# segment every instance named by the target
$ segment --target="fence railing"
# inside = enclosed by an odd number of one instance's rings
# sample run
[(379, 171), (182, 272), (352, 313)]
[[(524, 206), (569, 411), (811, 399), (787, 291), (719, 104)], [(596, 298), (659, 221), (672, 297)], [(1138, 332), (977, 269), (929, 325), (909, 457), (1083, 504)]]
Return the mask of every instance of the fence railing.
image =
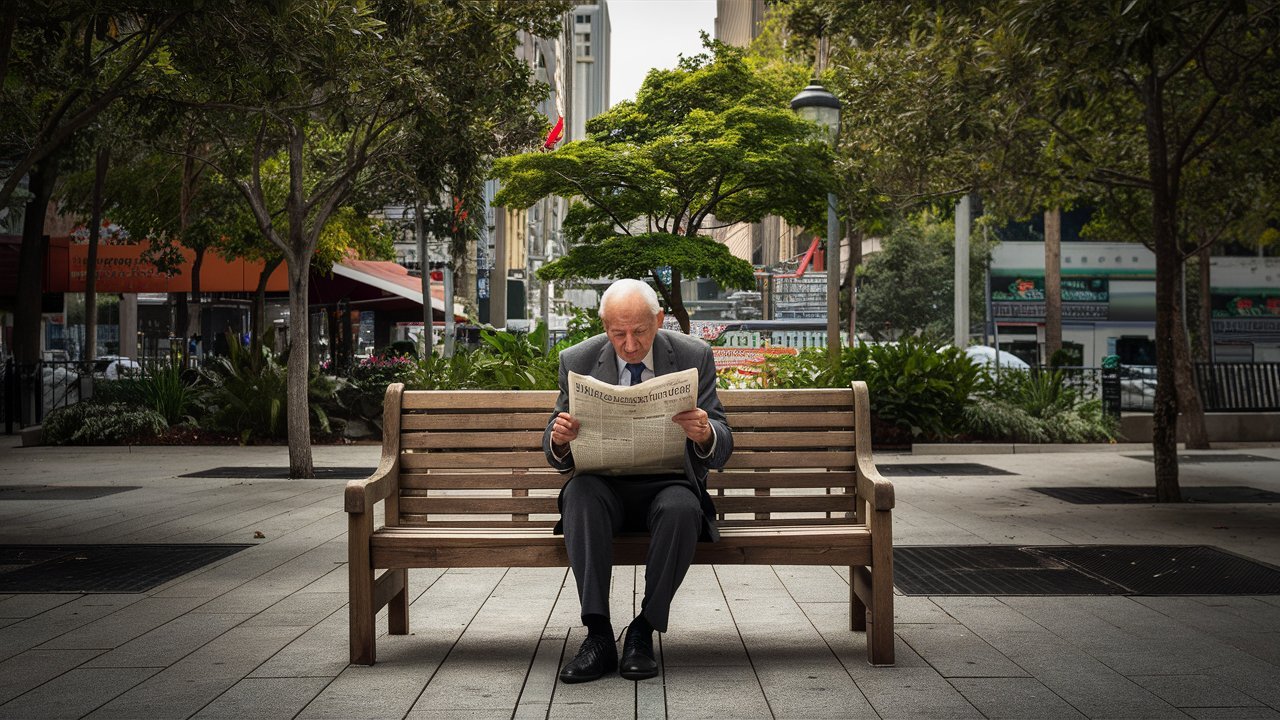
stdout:
[(1280, 363), (1199, 363), (1194, 366), (1196, 380), (1206, 412), (1253, 412), (1280, 411)]

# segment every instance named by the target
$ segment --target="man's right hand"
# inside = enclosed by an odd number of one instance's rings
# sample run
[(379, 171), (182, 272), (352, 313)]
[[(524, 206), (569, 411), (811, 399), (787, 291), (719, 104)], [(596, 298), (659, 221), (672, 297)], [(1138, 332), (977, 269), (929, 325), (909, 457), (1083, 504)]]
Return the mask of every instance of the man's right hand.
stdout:
[(578, 421), (567, 413), (562, 412), (557, 415), (552, 426), (551, 435), (551, 441), (554, 448), (565, 449), (578, 435), (580, 426)]

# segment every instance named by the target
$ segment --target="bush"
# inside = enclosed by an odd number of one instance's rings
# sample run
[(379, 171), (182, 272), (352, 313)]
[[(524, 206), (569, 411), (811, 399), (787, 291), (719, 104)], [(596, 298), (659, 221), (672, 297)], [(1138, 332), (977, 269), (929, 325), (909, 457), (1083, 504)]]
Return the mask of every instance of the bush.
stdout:
[(43, 420), (42, 435), (43, 442), (54, 445), (112, 445), (136, 443), (151, 439), (163, 432), (168, 426), (164, 418), (153, 410), (119, 403), (105, 403), (84, 402), (51, 411)]
[(965, 409), (964, 418), (968, 433), (980, 439), (1026, 442), (1083, 443), (1112, 441), (1118, 436), (1118, 422), (1103, 412), (1100, 400), (1085, 400), (1079, 391), (1071, 386), (1066, 376), (1061, 371), (1006, 371)]
[[(281, 439), (287, 435), (287, 357), (276, 357), (269, 349), (273, 344), (268, 333), (258, 353), (244, 347), (231, 332), (229, 336), (229, 356), (212, 358), (200, 371), (206, 385), (198, 397), (212, 429), (236, 433), (245, 444), (255, 438)], [(331, 427), (324, 406), (333, 401), (338, 389), (338, 381), (320, 374), (318, 368), (312, 367), (309, 374), (308, 389), (312, 430), (328, 434)]]
[(788, 388), (815, 387), (847, 387), (853, 379), (867, 382), (873, 412), (882, 420), (900, 426), (917, 439), (941, 439), (958, 435), (967, 427), (962, 416), (971, 396), (985, 385), (985, 375), (962, 351), (921, 338), (908, 338), (894, 344), (863, 344), (842, 350), (838, 369), (831, 369), (826, 349), (808, 349), (795, 356), (777, 356), (764, 364), (758, 381), (760, 386)]

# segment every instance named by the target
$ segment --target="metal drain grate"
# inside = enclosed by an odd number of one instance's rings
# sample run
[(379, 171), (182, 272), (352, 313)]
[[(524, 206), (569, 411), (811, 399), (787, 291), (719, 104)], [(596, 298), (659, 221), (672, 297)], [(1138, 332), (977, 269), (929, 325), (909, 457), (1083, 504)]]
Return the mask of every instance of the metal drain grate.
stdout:
[(23, 592), (143, 592), (175, 578), (252, 546), (247, 544), (190, 544), (182, 545), (0, 545), (0, 592), (18, 593)]
[(55, 486), (41, 485), (39, 486), (0, 486), (0, 500), (84, 500), (95, 499), (122, 492), (138, 489), (138, 486)]
[[(1205, 453), (1201, 454), (1178, 454), (1178, 460), (1180, 464), (1221, 463), (1262, 462), (1280, 462), (1275, 458), (1248, 454)], [(1155, 457), (1151, 454), (1140, 454), (1136, 455), (1125, 455), (1125, 457), (1152, 462)]]
[(905, 595), (1030, 596), (1045, 595), (1280, 595), (1280, 569), (1207, 546), (1125, 546), (962, 546), (900, 547), (894, 549), (895, 587)]
[(1132, 594), (1143, 595), (1263, 595), (1280, 594), (1280, 570), (1212, 547), (1204, 546), (1127, 546), (1089, 546), (1045, 548), (1047, 552), (1088, 572), (1104, 577), (1131, 590)]
[(975, 595), (979, 596), (1102, 595), (1123, 594), (1125, 590), (1102, 580), (1086, 575), (1058, 560), (1028, 552), (1024, 548), (1008, 546), (954, 546), (950, 547), (899, 547), (894, 549), (894, 586), (907, 595)]
[[(1104, 504), (1148, 504), (1156, 502), (1155, 488), (1151, 487), (1131, 487), (1119, 488), (1074, 486), (1076, 487), (1032, 487), (1027, 489), (1073, 504), (1097, 505)], [(1242, 486), (1196, 486), (1180, 488), (1184, 501), (1194, 503), (1280, 503), (1280, 493)]]
[(1013, 475), (1017, 474), (1005, 470), (978, 463), (890, 463), (886, 464), (877, 464), (877, 468), (885, 477), (959, 476), (982, 476)]
[[(223, 466), (185, 474), (177, 477), (196, 478), (233, 479), (289, 479), (289, 468), (240, 466)], [(316, 479), (363, 479), (369, 477), (376, 468), (368, 467), (335, 466), (335, 467), (314, 467)]]

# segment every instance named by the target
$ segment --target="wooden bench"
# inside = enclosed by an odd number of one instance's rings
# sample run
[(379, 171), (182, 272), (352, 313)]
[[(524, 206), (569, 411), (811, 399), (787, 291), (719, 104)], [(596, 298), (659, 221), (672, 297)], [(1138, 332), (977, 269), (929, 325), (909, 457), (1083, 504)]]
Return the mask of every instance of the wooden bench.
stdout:
[[(407, 568), (568, 567), (563, 538), (551, 533), (557, 517), (557, 494), (566, 478), (548, 467), (540, 444), (558, 393), (543, 391), (405, 391), (399, 383), (387, 389), (384, 411), (384, 441), (380, 465), (370, 478), (347, 483), (344, 506), (349, 517), (350, 662), (369, 665), (375, 663), (375, 615), (387, 605), (389, 633), (408, 634)], [(726, 469), (710, 473), (707, 484), (717, 507), (721, 541), (699, 544), (694, 563), (848, 566), (850, 570), (850, 629), (866, 631), (868, 659), (873, 666), (894, 664), (891, 483), (881, 478), (872, 462), (867, 388), (857, 381), (848, 389), (772, 390), (721, 390), (719, 394), (734, 432), (735, 450)], [(615, 540), (615, 564), (644, 564), (647, 535), (624, 535)], [(375, 530), (375, 503), (384, 503), (384, 526)]]

